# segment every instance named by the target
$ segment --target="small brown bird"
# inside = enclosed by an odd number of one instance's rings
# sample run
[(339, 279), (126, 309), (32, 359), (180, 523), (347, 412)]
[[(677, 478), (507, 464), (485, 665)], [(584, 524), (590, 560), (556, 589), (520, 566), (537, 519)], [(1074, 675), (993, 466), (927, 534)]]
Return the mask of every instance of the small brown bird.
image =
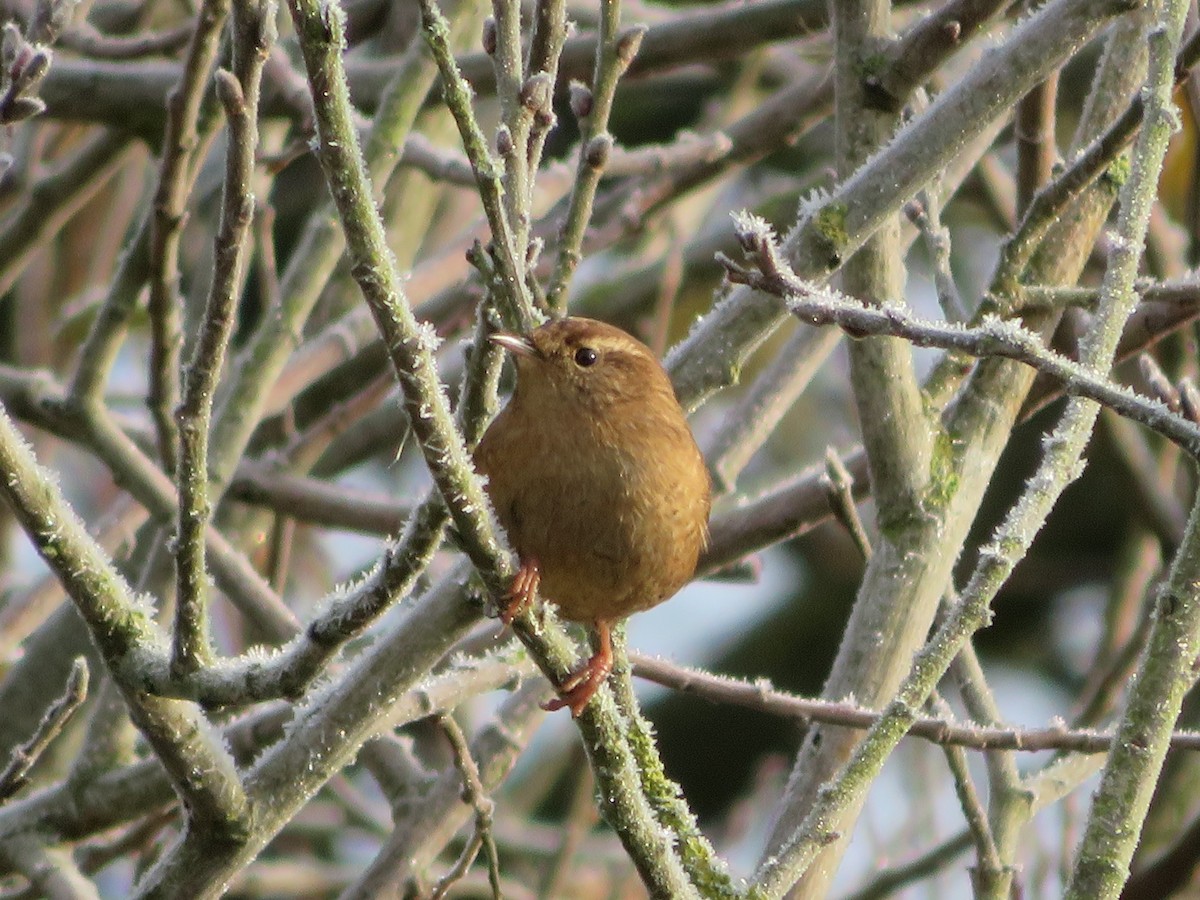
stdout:
[(709, 475), (665, 371), (645, 345), (618, 328), (578, 316), (550, 322), (526, 336), (500, 331), (491, 340), (513, 353), (519, 375), (513, 396), (485, 433), (474, 455), (476, 468), (488, 478), (487, 492), (521, 563), (500, 615), (506, 624), (528, 607), (539, 588), (567, 620), (590, 623), (596, 629), (596, 650), (587, 663), (558, 686), (560, 697), (545, 708), (569, 707), (577, 717), (612, 669), (610, 625), (634, 612), (650, 608), (675, 594), (692, 576), (706, 539), (711, 490)]

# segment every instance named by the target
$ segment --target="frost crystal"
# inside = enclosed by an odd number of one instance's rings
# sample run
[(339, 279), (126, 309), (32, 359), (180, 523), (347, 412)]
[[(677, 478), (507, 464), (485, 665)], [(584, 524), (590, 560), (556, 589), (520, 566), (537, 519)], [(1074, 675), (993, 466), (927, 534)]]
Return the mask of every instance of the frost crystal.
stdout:
[(822, 187), (818, 187), (800, 199), (798, 207), (798, 218), (802, 221), (812, 218), (820, 211), (831, 198), (830, 192)]
[(436, 330), (432, 324), (428, 322), (419, 322), (417, 326), (417, 345), (423, 351), (432, 355), (437, 351), (441, 344), (441, 339), (437, 334)]
[(774, 233), (770, 224), (763, 217), (744, 209), (730, 213), (737, 231), (749, 234), (759, 234), (773, 237)]

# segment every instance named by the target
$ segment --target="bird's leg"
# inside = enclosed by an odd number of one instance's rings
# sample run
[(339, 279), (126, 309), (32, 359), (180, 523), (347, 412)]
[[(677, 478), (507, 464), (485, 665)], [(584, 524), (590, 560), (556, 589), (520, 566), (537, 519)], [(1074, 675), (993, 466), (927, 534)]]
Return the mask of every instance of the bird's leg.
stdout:
[(515, 618), (530, 608), (534, 600), (540, 580), (540, 568), (536, 559), (521, 559), (521, 564), (511, 583), (508, 591), (502, 598), (502, 604), (499, 611), (499, 616), (504, 625), (510, 625)]
[(609, 623), (604, 620), (596, 620), (594, 624), (597, 638), (597, 646), (595, 651), (585, 664), (556, 687), (560, 696), (542, 705), (543, 710), (552, 711), (566, 707), (571, 709), (574, 718), (579, 716), (599, 687), (605, 680), (612, 670), (613, 660)]

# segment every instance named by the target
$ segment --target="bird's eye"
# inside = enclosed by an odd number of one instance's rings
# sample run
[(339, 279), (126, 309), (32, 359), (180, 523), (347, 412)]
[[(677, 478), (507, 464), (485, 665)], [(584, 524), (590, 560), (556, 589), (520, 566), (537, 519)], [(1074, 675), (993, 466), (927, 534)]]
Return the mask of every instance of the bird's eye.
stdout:
[(574, 362), (581, 367), (588, 367), (594, 364), (598, 358), (596, 351), (588, 347), (582, 347), (577, 349), (574, 355)]

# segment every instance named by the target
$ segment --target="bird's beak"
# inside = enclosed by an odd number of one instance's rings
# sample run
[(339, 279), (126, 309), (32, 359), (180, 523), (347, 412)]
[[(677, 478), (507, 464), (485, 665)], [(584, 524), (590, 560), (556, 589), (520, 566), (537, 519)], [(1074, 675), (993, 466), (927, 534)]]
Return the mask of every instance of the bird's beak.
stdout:
[(490, 335), (488, 339), (493, 343), (519, 356), (534, 357), (539, 356), (536, 349), (529, 339), (514, 332), (499, 331)]

